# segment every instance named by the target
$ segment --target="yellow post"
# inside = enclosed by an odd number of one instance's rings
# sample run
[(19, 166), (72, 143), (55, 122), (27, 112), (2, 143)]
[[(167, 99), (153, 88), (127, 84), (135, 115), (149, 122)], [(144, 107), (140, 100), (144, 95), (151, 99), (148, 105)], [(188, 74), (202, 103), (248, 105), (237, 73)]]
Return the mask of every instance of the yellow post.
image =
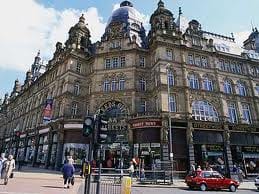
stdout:
[(132, 182), (131, 177), (123, 177), (122, 179), (121, 194), (131, 194), (131, 188)]

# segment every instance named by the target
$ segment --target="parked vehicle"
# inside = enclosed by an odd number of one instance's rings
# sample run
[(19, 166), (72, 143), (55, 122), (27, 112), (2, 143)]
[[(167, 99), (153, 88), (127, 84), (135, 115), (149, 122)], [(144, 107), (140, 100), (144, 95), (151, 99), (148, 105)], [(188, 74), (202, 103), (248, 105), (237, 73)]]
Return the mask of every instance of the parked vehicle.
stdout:
[(259, 191), (259, 177), (258, 175), (255, 179), (255, 185)]
[(239, 185), (240, 185), (238, 181), (232, 179), (226, 178), (216, 171), (195, 171), (186, 176), (185, 181), (187, 185), (191, 189), (198, 188), (202, 191), (204, 191), (208, 189), (229, 189), (229, 191), (234, 192), (235, 192)]

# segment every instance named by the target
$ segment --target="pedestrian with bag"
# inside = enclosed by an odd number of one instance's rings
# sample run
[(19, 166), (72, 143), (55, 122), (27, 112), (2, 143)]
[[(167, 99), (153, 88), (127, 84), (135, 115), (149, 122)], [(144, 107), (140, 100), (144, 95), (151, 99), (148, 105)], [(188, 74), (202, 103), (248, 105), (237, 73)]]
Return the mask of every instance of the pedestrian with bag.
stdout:
[(4, 181), (4, 185), (7, 185), (9, 178), (13, 178), (13, 171), (15, 168), (15, 160), (13, 159), (13, 155), (9, 155), (7, 160), (5, 160), (2, 172), (2, 174)]
[(62, 169), (63, 176), (64, 182), (64, 188), (69, 188), (70, 186), (70, 182), (73, 186), (74, 184), (74, 177), (75, 169), (73, 165), (72, 160), (71, 160), (66, 163), (64, 165)]
[(2, 179), (3, 178), (2, 173), (4, 165), (4, 163), (7, 159), (5, 157), (5, 153), (1, 153), (0, 160), (0, 179)]

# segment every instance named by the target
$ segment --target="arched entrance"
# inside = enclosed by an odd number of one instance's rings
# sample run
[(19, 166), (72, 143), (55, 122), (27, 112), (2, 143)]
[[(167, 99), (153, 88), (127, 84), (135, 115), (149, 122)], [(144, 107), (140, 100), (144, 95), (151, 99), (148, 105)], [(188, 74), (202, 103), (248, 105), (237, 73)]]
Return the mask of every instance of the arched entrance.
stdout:
[(127, 164), (128, 164), (130, 160), (130, 147), (128, 143), (128, 130), (127, 117), (129, 114), (128, 108), (122, 103), (118, 101), (109, 101), (102, 105), (98, 111), (99, 114), (105, 115), (105, 116), (108, 120), (108, 134), (107, 141), (106, 143), (102, 145), (103, 155), (102, 160), (103, 158), (103, 167), (110, 168), (120, 168), (120, 161), (122, 157), (122, 160), (123, 168), (127, 167), (126, 163)]

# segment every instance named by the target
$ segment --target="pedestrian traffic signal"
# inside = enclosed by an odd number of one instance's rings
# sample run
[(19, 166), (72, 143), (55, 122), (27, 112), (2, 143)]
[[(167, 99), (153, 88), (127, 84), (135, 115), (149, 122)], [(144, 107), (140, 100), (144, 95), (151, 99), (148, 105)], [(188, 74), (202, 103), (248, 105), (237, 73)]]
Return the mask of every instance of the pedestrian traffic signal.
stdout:
[(102, 144), (100, 143), (105, 143), (107, 139), (108, 135), (107, 132), (108, 134), (108, 122), (104, 116), (103, 115), (99, 115), (98, 118), (98, 124), (97, 143)]
[(93, 133), (94, 127), (94, 119), (92, 117), (88, 116), (84, 119), (83, 128), (83, 129), (82, 133), (83, 131), (83, 136), (87, 137), (91, 134)]

